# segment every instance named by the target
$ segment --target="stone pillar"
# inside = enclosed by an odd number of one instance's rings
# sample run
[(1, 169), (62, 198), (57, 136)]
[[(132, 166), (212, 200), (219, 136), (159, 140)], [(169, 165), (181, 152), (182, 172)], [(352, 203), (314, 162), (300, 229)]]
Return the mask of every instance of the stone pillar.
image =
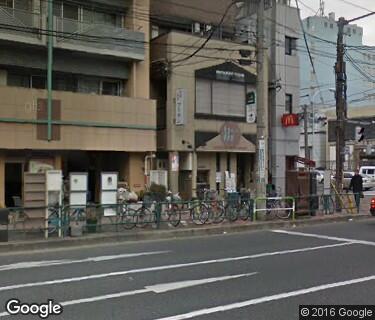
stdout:
[(0, 153), (0, 207), (5, 207), (5, 155)]
[(220, 156), (220, 166), (221, 176), (220, 191), (220, 195), (223, 196), (225, 195), (225, 171), (227, 171), (227, 154), (225, 153), (221, 153)]
[(198, 163), (197, 152), (193, 152), (193, 157), (192, 174), (192, 197), (195, 198), (197, 197), (197, 175)]
[[(133, 62), (131, 66), (129, 79), (127, 83), (127, 89), (126, 90), (128, 95), (133, 98), (141, 98), (150, 99), (150, 47), (147, 43), (145, 46), (145, 57), (143, 61), (137, 62)], [(139, 31), (144, 33), (146, 43), (150, 38), (150, 26), (149, 19), (137, 19), (135, 12), (141, 10), (145, 16), (148, 16), (150, 9), (150, 0), (133, 0), (133, 10), (129, 10), (130, 14), (125, 17), (125, 27), (130, 29)]]
[[(179, 153), (177, 152), (170, 152), (169, 155), (169, 188), (173, 194), (179, 192)], [(174, 169), (174, 165), (172, 163), (175, 161), (172, 159), (177, 159), (178, 167), (176, 163), (175, 165), (176, 166)]]

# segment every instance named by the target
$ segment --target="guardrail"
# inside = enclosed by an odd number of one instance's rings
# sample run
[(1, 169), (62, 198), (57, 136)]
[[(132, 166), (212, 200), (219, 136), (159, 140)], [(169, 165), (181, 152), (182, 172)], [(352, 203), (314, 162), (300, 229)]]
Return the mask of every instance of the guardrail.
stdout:
[[(295, 218), (295, 214), (296, 202), (294, 197), (257, 197), (254, 202), (254, 221), (256, 221), (258, 217), (258, 212), (264, 212), (268, 215), (275, 213), (276, 217), (283, 219), (287, 219), (291, 218), (294, 222)], [(258, 207), (259, 202), (262, 202), (264, 204), (260, 207)]]

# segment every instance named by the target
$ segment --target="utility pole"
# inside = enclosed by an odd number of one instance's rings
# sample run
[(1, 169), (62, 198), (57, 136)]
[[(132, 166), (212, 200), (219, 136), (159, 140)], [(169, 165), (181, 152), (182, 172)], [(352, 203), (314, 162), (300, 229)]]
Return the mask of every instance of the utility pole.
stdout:
[(52, 140), (52, 79), (53, 57), (53, 0), (49, 0), (48, 3), (48, 9), (47, 7), (48, 13), (47, 17), (48, 31), (48, 54), (47, 77), (47, 92), (48, 90), (47, 99), (47, 140), (50, 141)]
[(310, 160), (309, 148), (308, 135), (309, 135), (308, 130), (308, 105), (304, 105), (303, 107), (304, 123), (304, 138), (305, 154), (305, 158), (309, 160)]
[[(346, 64), (344, 60), (345, 47), (343, 42), (344, 32), (344, 28), (348, 23), (342, 16), (338, 22), (337, 52), (337, 59), (335, 67), (336, 79), (336, 182), (336, 188), (339, 194), (342, 193), (343, 187), (343, 165), (345, 160), (344, 156), (345, 140), (345, 123), (347, 116), (347, 106), (346, 95), (347, 87)], [(337, 206), (337, 212), (342, 210)]]
[(264, 13), (265, 7), (264, 0), (258, 0), (257, 13), (257, 91), (257, 135), (256, 158), (257, 169), (256, 190), (257, 196), (266, 196), (266, 185), (268, 182), (268, 109), (268, 83), (266, 76), (267, 69), (265, 67), (265, 45), (264, 22)]

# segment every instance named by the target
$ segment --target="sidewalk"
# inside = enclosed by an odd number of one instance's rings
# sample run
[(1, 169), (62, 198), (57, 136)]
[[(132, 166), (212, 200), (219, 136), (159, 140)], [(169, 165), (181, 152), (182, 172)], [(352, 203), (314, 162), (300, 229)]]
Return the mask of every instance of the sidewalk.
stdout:
[(0, 243), (0, 253), (5, 253), (10, 252), (72, 247), (79, 246), (118, 242), (171, 239), (196, 236), (217, 235), (229, 233), (243, 232), (279, 228), (289, 228), (299, 226), (315, 225), (324, 223), (345, 222), (345, 221), (369, 219), (373, 217), (368, 214), (356, 214), (354, 215), (342, 214), (329, 215), (305, 218), (301, 218), (295, 221), (270, 221), (248, 222), (224, 223), (217, 225), (190, 226), (186, 227), (181, 226), (176, 228), (164, 228), (157, 230), (152, 228), (146, 229), (136, 229), (127, 231), (87, 234), (81, 237), (73, 238), (71, 237), (62, 239), (36, 240), (11, 241), (6, 243)]

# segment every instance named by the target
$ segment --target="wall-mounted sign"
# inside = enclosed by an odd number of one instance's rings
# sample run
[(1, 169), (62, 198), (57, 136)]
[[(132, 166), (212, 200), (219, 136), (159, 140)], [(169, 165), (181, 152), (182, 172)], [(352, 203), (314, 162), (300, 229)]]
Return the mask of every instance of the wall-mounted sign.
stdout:
[(173, 152), (175, 153), (170, 154), (170, 161), (171, 167), (171, 171), (176, 172), (180, 171), (179, 170), (179, 154), (177, 152)]
[(257, 118), (256, 101), (256, 95), (255, 91), (250, 91), (252, 92), (248, 92), (246, 96), (246, 119), (247, 123), (256, 123)]
[(259, 140), (259, 148), (258, 161), (258, 165), (259, 177), (261, 180), (265, 179), (265, 140)]
[(245, 74), (243, 73), (232, 71), (216, 70), (216, 78), (217, 80), (230, 81), (245, 82)]
[(178, 125), (184, 125), (185, 123), (185, 116), (186, 96), (186, 90), (184, 89), (177, 89), (176, 92), (176, 109), (175, 124)]
[(293, 113), (289, 114), (284, 114), (281, 119), (282, 126), (284, 127), (288, 127), (299, 126), (299, 121), (298, 114), (294, 114)]
[(241, 136), (241, 132), (239, 126), (235, 123), (229, 122), (225, 122), (221, 128), (220, 133), (221, 139), (224, 145), (228, 147), (233, 147), (237, 146), (240, 140)]

